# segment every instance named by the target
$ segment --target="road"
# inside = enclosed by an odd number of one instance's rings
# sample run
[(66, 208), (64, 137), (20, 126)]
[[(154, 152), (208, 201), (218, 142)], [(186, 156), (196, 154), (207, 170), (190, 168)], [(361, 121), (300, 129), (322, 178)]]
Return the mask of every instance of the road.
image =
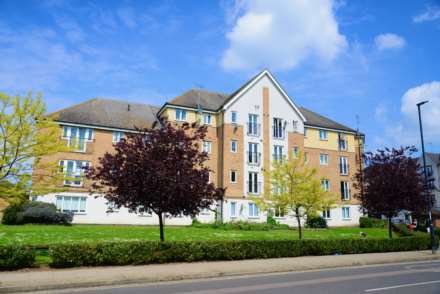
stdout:
[(202, 294), (233, 293), (259, 293), (320, 294), (324, 293), (329, 294), (333, 293), (338, 294), (366, 293), (377, 294), (381, 293), (388, 294), (395, 293), (404, 294), (411, 293), (424, 294), (431, 293), (440, 294), (440, 260), (431, 262), (405, 263), (386, 265), (350, 267), (346, 268), (284, 273), (196, 280), (137, 285), (103, 287), (88, 289), (64, 290), (63, 293), (87, 294), (109, 294), (166, 293), (185, 294), (189, 293)]

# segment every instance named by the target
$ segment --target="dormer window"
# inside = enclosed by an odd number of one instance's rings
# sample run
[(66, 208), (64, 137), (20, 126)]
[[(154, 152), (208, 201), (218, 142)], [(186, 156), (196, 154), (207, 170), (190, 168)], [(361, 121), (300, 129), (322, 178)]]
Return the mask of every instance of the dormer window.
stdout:
[(186, 110), (180, 109), (176, 109), (176, 120), (179, 121), (185, 121), (186, 119)]

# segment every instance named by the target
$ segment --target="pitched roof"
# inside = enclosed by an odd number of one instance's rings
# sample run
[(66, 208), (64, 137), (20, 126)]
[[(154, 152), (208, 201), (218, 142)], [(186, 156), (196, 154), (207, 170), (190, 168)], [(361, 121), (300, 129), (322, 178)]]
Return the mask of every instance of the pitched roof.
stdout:
[(183, 106), (193, 108), (198, 108), (200, 107), (206, 110), (210, 110), (215, 111), (219, 109), (229, 97), (231, 95), (221, 93), (213, 92), (208, 91), (203, 89), (191, 89), (183, 94), (167, 102), (168, 104), (175, 105)]
[(55, 116), (55, 121), (62, 122), (73, 123), (123, 129), (133, 129), (136, 127), (142, 128), (147, 127), (151, 127), (156, 120), (156, 114), (159, 109), (159, 107), (151, 105), (109, 99), (95, 98), (73, 106), (58, 111), (51, 114)]
[(341, 124), (334, 121), (317, 113), (303, 107), (299, 107), (302, 114), (306, 117), (306, 120), (305, 125), (324, 128), (333, 129), (351, 132), (355, 132), (357, 131), (353, 129)]

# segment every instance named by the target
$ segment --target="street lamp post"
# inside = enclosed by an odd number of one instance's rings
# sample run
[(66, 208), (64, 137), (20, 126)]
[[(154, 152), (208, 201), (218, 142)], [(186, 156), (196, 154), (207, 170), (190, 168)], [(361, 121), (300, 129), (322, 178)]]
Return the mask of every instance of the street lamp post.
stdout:
[[(429, 102), (427, 101), (423, 101), (419, 103), (417, 103), (418, 110), (418, 114), (420, 131), (421, 139), (422, 153), (423, 163), (424, 177), (424, 181), (425, 189), (427, 189), (428, 185), (428, 178), (426, 166), (426, 159), (424, 145), (423, 131), (421, 115), (421, 106)], [(428, 206), (429, 225), (430, 229), (431, 241), (431, 245), (432, 253), (435, 254), (436, 252), (435, 235), (433, 222), (432, 217), (432, 207), (431, 201), (429, 201)]]

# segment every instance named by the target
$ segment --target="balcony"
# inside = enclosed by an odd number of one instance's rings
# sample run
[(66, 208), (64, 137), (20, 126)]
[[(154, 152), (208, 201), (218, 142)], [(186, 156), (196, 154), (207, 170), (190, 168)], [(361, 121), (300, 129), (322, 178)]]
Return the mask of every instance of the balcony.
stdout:
[(86, 149), (88, 140), (84, 138), (72, 137), (62, 137), (62, 139), (66, 140), (66, 145), (71, 148), (71, 151), (78, 152), (86, 152)]
[(286, 155), (280, 154), (273, 154), (273, 161), (280, 162), (281, 162), (285, 161), (286, 157)]
[(340, 175), (344, 175), (345, 176), (349, 174), (349, 164), (339, 164)]
[(260, 124), (256, 123), (248, 122), (247, 125), (247, 135), (251, 136), (255, 136), (256, 137), (260, 136), (260, 131), (261, 127)]
[(262, 182), (253, 182), (247, 181), (247, 193), (250, 195), (260, 195), (262, 190), (261, 191)]
[(261, 153), (257, 152), (247, 152), (247, 162), (249, 165), (258, 166), (261, 164)]

